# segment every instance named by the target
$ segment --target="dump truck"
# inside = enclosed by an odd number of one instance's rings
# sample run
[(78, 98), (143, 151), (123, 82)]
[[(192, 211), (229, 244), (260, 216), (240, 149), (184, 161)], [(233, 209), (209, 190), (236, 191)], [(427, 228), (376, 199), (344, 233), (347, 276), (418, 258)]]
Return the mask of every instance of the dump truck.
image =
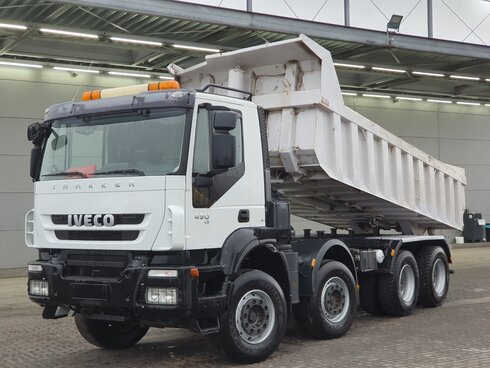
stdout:
[[(371, 314), (406, 317), (418, 306), (435, 307), (444, 302), (448, 291), (451, 256), (450, 247), (443, 236), (433, 235), (435, 229), (461, 228), (466, 180), (464, 170), (433, 158), (347, 107), (344, 103), (330, 52), (303, 34), (297, 38), (208, 56), (203, 63), (184, 69), (170, 64), (176, 80), (85, 92), (81, 100), (53, 105), (46, 110), (44, 121), (28, 126), (28, 138), (32, 143), (30, 174), (34, 181), (34, 208), (26, 214), (25, 244), (39, 251), (38, 260), (28, 263), (28, 291), (30, 299), (43, 307), (42, 318), (55, 319), (72, 315), (80, 334), (91, 344), (109, 350), (134, 346), (152, 326), (187, 328), (209, 336), (231, 360), (249, 363), (266, 359), (279, 346), (290, 318), (295, 318), (300, 328), (315, 339), (331, 339), (345, 335), (356, 317), (358, 304)], [(304, 232), (291, 226), (291, 214), (329, 226), (331, 231)]]

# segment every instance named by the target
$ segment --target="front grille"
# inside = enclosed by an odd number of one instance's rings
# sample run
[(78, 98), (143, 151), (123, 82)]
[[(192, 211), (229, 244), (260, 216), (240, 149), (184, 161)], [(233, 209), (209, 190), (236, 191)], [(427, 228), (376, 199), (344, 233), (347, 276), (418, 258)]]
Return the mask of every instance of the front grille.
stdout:
[[(145, 215), (143, 214), (114, 214), (114, 221), (115, 221), (114, 225), (127, 225), (140, 224), (143, 222)], [(53, 224), (58, 225), (68, 225), (68, 215), (64, 214), (57, 214), (55, 215), (51, 215), (51, 220)]]
[(82, 230), (55, 230), (55, 236), (60, 240), (69, 240), (92, 241), (132, 241), (136, 240), (139, 234), (139, 231), (132, 230), (130, 231), (125, 231), (107, 230), (109, 231), (99, 230), (90, 231)]

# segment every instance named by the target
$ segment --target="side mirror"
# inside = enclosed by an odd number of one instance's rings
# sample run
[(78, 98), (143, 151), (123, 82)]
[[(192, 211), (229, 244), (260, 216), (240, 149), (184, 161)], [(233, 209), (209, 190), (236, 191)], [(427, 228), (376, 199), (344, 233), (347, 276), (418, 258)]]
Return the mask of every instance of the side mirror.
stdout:
[(236, 165), (236, 141), (234, 136), (230, 135), (230, 131), (236, 127), (237, 115), (231, 111), (216, 111), (213, 125), (215, 132), (212, 139), (212, 156), (213, 168), (216, 170), (226, 170)]
[(29, 141), (33, 142), (33, 144), (36, 144), (41, 142), (43, 137), (43, 134), (41, 126), (39, 122), (37, 122), (29, 125), (27, 129), (27, 137)]
[(37, 177), (39, 165), (42, 155), (42, 149), (40, 145), (36, 145), (31, 149), (30, 166), (30, 174), (31, 178), (35, 180)]

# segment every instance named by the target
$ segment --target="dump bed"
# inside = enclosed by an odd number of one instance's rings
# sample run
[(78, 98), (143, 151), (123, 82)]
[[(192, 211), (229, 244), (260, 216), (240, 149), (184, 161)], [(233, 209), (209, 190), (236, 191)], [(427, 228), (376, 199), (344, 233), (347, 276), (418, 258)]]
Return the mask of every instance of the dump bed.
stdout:
[[(368, 231), (378, 228), (399, 228), (406, 234), (422, 233), (428, 228), (452, 228), (461, 229), (463, 212), (465, 207), (464, 188), (466, 181), (464, 169), (441, 162), (406, 142), (344, 105), (339, 84), (330, 53), (308, 37), (302, 35), (298, 38), (235, 51), (208, 56), (205, 62), (179, 72), (177, 76), (184, 87), (200, 89), (209, 84), (217, 84), (251, 92), (255, 103), (265, 109), (271, 170), (273, 186), (290, 200), (292, 214), (338, 228)], [(246, 97), (235, 92), (228, 92), (232, 97)]]

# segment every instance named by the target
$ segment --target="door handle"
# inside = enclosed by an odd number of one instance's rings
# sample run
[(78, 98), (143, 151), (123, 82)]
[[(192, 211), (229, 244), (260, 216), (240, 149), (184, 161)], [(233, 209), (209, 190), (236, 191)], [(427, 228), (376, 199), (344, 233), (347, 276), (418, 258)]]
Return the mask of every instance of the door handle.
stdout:
[(250, 221), (250, 217), (249, 210), (247, 209), (240, 209), (238, 215), (238, 222), (243, 223), (249, 222)]

